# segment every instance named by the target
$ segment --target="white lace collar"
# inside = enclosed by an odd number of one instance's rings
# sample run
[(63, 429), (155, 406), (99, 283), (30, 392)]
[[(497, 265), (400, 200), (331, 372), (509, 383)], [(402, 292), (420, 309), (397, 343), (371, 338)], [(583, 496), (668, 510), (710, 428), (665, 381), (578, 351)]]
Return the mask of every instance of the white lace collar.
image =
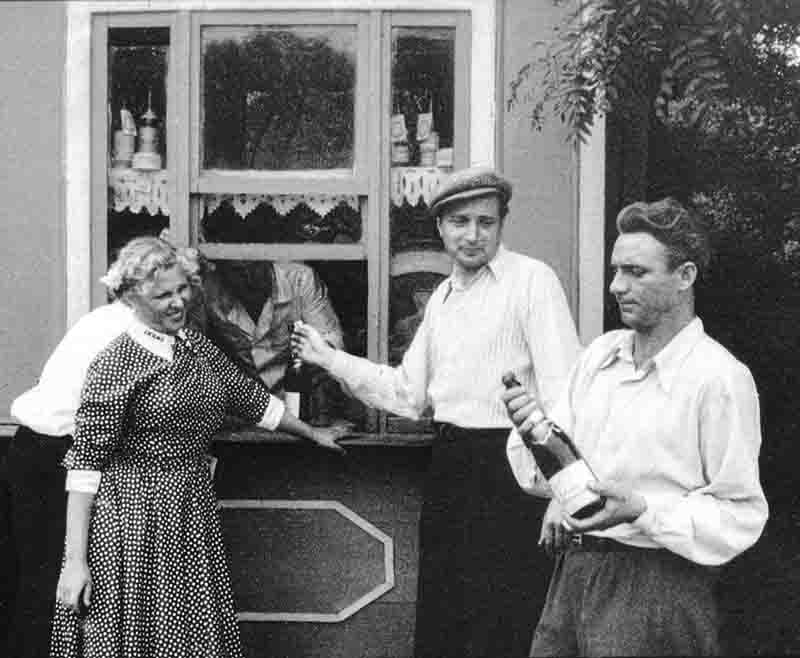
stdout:
[(136, 318), (128, 330), (128, 334), (138, 343), (143, 347), (155, 355), (168, 361), (172, 361), (174, 353), (175, 336), (163, 333), (153, 329)]

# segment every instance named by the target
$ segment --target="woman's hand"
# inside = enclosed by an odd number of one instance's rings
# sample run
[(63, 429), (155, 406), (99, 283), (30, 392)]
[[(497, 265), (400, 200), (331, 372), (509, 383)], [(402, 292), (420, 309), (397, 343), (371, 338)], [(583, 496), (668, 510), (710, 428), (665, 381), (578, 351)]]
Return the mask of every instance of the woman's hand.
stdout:
[(329, 371), (336, 349), (326, 342), (315, 328), (303, 322), (299, 321), (295, 323), (291, 339), (292, 352), (298, 356), (306, 363), (318, 366)]
[(315, 427), (313, 430), (313, 436), (312, 440), (320, 447), (342, 454), (346, 453), (345, 449), (337, 442), (351, 431), (351, 427), (347, 425), (334, 425), (329, 427)]
[(91, 602), (92, 582), (90, 571), (85, 560), (71, 560), (67, 559), (62, 569), (57, 586), (57, 600), (66, 607), (76, 612), (80, 612), (81, 606), (88, 608)]

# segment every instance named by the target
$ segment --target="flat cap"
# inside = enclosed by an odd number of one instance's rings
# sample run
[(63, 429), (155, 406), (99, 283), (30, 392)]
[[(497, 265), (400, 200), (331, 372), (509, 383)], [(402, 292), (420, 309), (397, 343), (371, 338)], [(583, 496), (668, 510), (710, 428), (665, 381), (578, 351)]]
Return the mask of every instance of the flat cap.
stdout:
[(507, 203), (510, 199), (512, 194), (512, 187), (510, 183), (492, 168), (480, 166), (460, 170), (455, 172), (446, 179), (432, 198), (429, 212), (432, 217), (437, 217), (446, 204), (456, 201), (480, 197), (493, 194), (498, 196), (503, 204)]

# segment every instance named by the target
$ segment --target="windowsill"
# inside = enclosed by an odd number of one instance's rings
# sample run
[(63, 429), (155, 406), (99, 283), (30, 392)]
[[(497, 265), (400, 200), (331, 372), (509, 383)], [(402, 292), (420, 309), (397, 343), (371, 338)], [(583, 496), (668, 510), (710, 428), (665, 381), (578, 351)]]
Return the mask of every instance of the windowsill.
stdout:
[[(380, 434), (363, 432), (353, 432), (339, 442), (344, 446), (373, 446), (396, 447), (429, 447), (433, 440), (433, 434), (429, 432)], [(273, 432), (257, 428), (244, 428), (246, 429), (224, 430), (216, 434), (214, 438), (215, 442), (226, 444), (266, 444), (286, 445), (307, 443), (307, 441), (290, 434), (282, 432)], [(12, 438), (19, 425), (12, 420), (0, 418), (0, 438)]]
[[(347, 436), (339, 442), (344, 446), (377, 446), (398, 448), (413, 447), (430, 447), (434, 436), (429, 433), (412, 433), (382, 435), (373, 433), (362, 433), (356, 432)], [(215, 436), (214, 441), (218, 443), (231, 444), (255, 444), (266, 445), (270, 444), (283, 445), (309, 443), (305, 440), (284, 432), (273, 432), (257, 428), (247, 428), (245, 429), (223, 430)]]

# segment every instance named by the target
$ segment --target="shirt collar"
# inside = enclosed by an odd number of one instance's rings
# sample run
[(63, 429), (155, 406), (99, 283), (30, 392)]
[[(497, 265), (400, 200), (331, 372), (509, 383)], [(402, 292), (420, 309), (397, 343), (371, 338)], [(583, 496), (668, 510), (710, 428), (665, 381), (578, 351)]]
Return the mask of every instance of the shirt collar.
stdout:
[(271, 296), (273, 304), (278, 304), (290, 302), (294, 297), (291, 285), (282, 268), (279, 263), (272, 263), (272, 289), (273, 293)]
[[(662, 387), (669, 393), (682, 364), (705, 333), (703, 324), (700, 317), (696, 317), (680, 331), (651, 359), (649, 367), (654, 370)], [(633, 330), (623, 331), (619, 338), (610, 349), (598, 368), (603, 370), (619, 360), (633, 364), (633, 344), (634, 334)]]
[(496, 254), (487, 265), (487, 268), (497, 280), (501, 280), (509, 270), (510, 262), (509, 253), (501, 243), (498, 247)]
[(703, 324), (699, 317), (696, 317), (685, 327), (673, 337), (671, 341), (658, 352), (653, 358), (660, 382), (665, 391), (669, 392), (682, 365), (700, 339), (704, 336)]
[[(174, 353), (175, 336), (156, 331), (135, 318), (128, 330), (129, 335), (138, 343), (153, 354), (168, 361), (172, 361)], [(183, 329), (179, 333), (183, 338)]]
[(625, 330), (620, 332), (620, 336), (613, 342), (599, 362), (598, 370), (606, 369), (618, 361), (624, 361), (627, 363), (633, 363), (632, 352), (633, 338), (634, 332), (630, 330)]
[[(495, 255), (477, 275), (474, 280), (483, 276), (486, 271), (497, 281), (501, 280), (503, 276), (509, 269), (509, 263), (508, 252), (501, 243)], [(452, 272), (447, 279), (447, 288), (445, 294), (444, 301), (446, 301), (452, 291), (458, 289), (462, 289), (456, 283)]]

